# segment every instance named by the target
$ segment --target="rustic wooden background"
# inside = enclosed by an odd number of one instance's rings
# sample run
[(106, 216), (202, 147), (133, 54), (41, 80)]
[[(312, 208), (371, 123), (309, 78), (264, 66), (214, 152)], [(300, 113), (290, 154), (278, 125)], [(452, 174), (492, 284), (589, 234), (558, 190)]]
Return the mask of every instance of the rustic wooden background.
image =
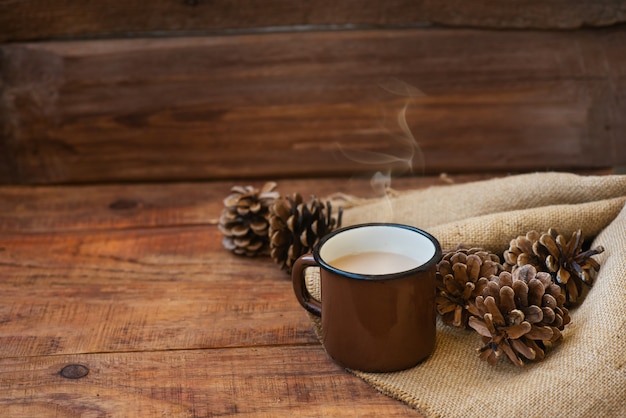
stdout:
[[(224, 250), (216, 223), (231, 186), (276, 180), (283, 195), (295, 192), (325, 196), (338, 192), (374, 198), (369, 178), (377, 171), (417, 175), (393, 179), (392, 188), (402, 190), (477, 180), (519, 171), (556, 169), (608, 174), (626, 162), (626, 4), (615, 0), (438, 0), (319, 0), (170, 0), (138, 1), (0, 0), (0, 416), (204, 416), (221, 415), (405, 417), (419, 413), (380, 393), (329, 360), (293, 294), (289, 277), (268, 259), (239, 258)], [(72, 380), (62, 373), (69, 364), (89, 368), (88, 376)]]
[(384, 169), (396, 174), (421, 173), (499, 172), (609, 168), (626, 164), (626, 4), (618, 0), (552, 1), (412, 1), (186, 0), (72, 2), (43, 0), (0, 1), (0, 184), (35, 184), (210, 180), (258, 177), (268, 178), (366, 175)]

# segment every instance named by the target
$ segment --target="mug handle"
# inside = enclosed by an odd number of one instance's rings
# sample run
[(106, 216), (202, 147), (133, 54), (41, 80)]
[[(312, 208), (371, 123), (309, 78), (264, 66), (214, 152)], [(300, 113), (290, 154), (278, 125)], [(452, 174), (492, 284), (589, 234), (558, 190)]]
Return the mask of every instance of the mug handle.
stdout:
[(305, 254), (299, 257), (295, 262), (292, 269), (292, 279), (293, 287), (296, 297), (299, 302), (308, 312), (321, 317), (321, 302), (313, 298), (306, 286), (306, 282), (304, 273), (307, 267), (317, 267), (319, 266), (310, 252), (309, 254)]

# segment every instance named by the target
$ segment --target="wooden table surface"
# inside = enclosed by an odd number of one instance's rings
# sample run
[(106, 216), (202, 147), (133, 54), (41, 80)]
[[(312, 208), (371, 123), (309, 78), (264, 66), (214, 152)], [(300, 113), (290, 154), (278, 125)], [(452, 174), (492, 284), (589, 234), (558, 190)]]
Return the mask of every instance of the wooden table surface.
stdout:
[[(69, 416), (191, 416), (253, 415), (282, 416), (419, 416), (418, 412), (381, 394), (330, 360), (315, 336), (306, 313), (295, 300), (289, 276), (268, 258), (238, 257), (224, 250), (216, 221), (223, 207), (222, 200), (234, 184), (262, 185), (264, 181), (236, 182), (223, 181), (203, 183), (67, 186), (0, 186), (0, 417)], [(374, 196), (367, 179), (277, 180), (281, 194), (296, 192), (322, 197), (337, 191), (364, 197)], [(398, 190), (485, 178), (470, 176), (400, 178), (391, 184)]]

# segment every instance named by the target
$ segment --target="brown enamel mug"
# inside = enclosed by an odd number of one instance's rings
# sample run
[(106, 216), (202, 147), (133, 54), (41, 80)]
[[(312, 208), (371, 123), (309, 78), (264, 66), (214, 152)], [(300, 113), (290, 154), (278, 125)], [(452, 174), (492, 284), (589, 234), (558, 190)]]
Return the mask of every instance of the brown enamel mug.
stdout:
[[(439, 242), (427, 232), (411, 226), (389, 223), (372, 223), (356, 225), (336, 230), (321, 239), (312, 252), (299, 257), (292, 268), (292, 278), (294, 291), (299, 302), (306, 310), (321, 317), (322, 342), (328, 354), (339, 364), (350, 369), (374, 372), (392, 372), (412, 367), (428, 357), (434, 349), (436, 320), (435, 305), (436, 284), (435, 279), (436, 265), (441, 258), (441, 250)], [(321, 300), (314, 299), (306, 287), (305, 268), (320, 266), (321, 288)]]

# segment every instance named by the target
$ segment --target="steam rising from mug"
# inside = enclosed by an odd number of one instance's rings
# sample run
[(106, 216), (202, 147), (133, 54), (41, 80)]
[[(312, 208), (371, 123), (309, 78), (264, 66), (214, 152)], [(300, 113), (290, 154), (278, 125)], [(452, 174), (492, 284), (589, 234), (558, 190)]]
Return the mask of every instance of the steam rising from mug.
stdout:
[[(360, 164), (380, 167), (385, 166), (384, 171), (376, 171), (370, 180), (371, 186), (377, 195), (387, 198), (391, 187), (392, 172), (396, 169), (401, 174), (408, 172), (412, 174), (415, 168), (419, 168), (423, 174), (425, 170), (425, 162), (423, 153), (407, 122), (406, 114), (409, 107), (415, 100), (426, 97), (422, 91), (400, 80), (393, 78), (379, 85), (382, 89), (391, 94), (406, 98), (404, 104), (395, 117), (397, 126), (401, 133), (393, 133), (390, 129), (385, 128), (395, 148), (399, 150), (398, 154), (380, 152), (349, 148), (338, 142), (337, 147), (343, 156), (352, 161)], [(390, 217), (392, 209), (390, 205)]]
[(392, 94), (406, 98), (404, 105), (398, 112), (396, 116), (396, 123), (401, 132), (399, 133), (394, 133), (386, 127), (386, 129), (394, 143), (399, 146), (401, 152), (398, 155), (394, 154), (358, 149), (352, 149), (345, 147), (342, 143), (337, 143), (338, 148), (343, 155), (350, 160), (361, 164), (378, 166), (383, 165), (388, 165), (391, 172), (391, 165), (402, 167), (409, 172), (413, 172), (414, 167), (419, 167), (424, 171), (424, 157), (421, 148), (408, 125), (406, 117), (407, 110), (415, 98), (423, 98), (427, 96), (420, 90), (408, 84), (396, 79), (392, 79), (389, 81), (380, 85), (382, 89)]

